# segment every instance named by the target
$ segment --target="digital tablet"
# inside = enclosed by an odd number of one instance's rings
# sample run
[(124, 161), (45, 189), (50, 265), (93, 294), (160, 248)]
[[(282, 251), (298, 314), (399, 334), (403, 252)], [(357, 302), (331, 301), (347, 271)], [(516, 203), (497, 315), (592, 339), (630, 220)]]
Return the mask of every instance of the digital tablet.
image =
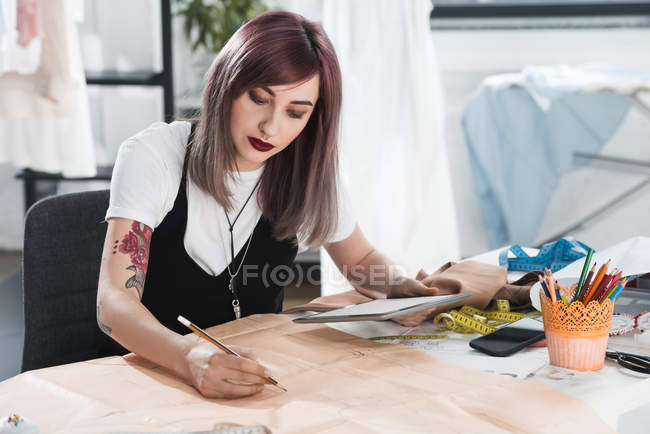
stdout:
[(294, 319), (293, 321), (297, 323), (344, 322), (349, 321), (378, 320), (384, 320), (403, 315), (416, 312), (434, 307), (444, 306), (468, 298), (472, 294), (455, 294), (451, 295), (447, 295), (416, 297), (381, 299), (374, 300), (329, 311), (310, 315)]

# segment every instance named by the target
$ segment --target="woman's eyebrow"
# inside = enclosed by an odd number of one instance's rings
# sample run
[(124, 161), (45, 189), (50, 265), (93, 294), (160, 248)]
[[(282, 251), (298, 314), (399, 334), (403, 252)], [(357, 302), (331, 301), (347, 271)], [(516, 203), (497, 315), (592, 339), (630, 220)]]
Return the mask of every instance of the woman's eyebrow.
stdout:
[[(290, 104), (295, 104), (312, 106), (314, 105), (309, 101), (307, 100), (299, 100), (297, 101), (291, 101)], [(273, 96), (274, 98), (275, 94), (270, 88), (263, 86), (261, 88), (272, 96)]]

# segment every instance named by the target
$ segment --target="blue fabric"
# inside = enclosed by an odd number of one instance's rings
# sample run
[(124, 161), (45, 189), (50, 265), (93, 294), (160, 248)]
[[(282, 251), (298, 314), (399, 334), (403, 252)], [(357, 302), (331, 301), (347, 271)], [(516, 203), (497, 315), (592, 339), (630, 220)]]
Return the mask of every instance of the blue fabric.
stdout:
[(537, 104), (518, 74), (507, 74), (496, 80), (486, 80), (467, 103), (462, 119), (462, 123), (476, 190), (484, 220), (487, 239), (490, 249), (512, 243), (531, 245), (536, 238), (547, 205), (562, 175), (576, 168), (573, 162), (573, 152), (598, 152), (612, 136), (626, 115), (629, 105), (626, 97), (610, 92), (588, 93), (570, 92), (554, 97), (550, 106), (544, 109)]

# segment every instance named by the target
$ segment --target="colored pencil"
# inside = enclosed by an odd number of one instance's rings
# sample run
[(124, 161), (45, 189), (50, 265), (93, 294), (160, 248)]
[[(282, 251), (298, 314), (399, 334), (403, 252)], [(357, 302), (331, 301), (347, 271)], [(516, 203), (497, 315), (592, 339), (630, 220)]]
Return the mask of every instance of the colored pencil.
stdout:
[(544, 271), (546, 275), (546, 280), (548, 289), (551, 295), (551, 297), (554, 304), (557, 300), (554, 284), (551, 278), (549, 278), (550, 272), (551, 271), (545, 268)]
[(578, 297), (580, 289), (581, 289), (584, 283), (594, 251), (591, 247), (587, 254), (583, 267), (580, 278), (573, 297), (573, 301), (576, 301)]
[(606, 284), (602, 285), (602, 289), (595, 297), (600, 303), (610, 291), (619, 279), (620, 277), (620, 270), (615, 269), (610, 276)]
[(615, 300), (615, 299), (624, 288), (627, 280), (627, 277), (626, 277), (618, 284), (616, 289), (614, 291), (609, 298), (610, 299), (611, 299), (613, 303)]
[(547, 283), (549, 290), (555, 290), (554, 280), (552, 276), (552, 271), (551, 273), (550, 269), (546, 268), (545, 271)]
[(599, 267), (598, 272), (594, 278), (594, 280), (589, 287), (589, 291), (585, 299), (587, 303), (591, 300), (595, 293), (598, 289), (605, 276), (607, 273), (607, 269), (609, 265), (609, 261), (608, 261)]
[(607, 271), (608, 266), (611, 261), (611, 259), (606, 263), (602, 265), (596, 276), (585, 297), (584, 302), (585, 305), (590, 302), (595, 292), (598, 288), (603, 278)]
[(567, 298), (564, 294), (560, 294), (561, 299), (562, 299), (567, 306), (569, 306), (570, 303), (569, 302)]
[(581, 302), (582, 301), (586, 292), (586, 290), (589, 286), (591, 282), (591, 280), (594, 274), (597, 264), (595, 261), (594, 263), (587, 275), (583, 284), (578, 290), (578, 298)]
[(619, 271), (614, 279), (605, 292), (605, 293), (602, 298), (601, 301), (603, 301), (609, 297), (616, 288), (617, 284), (621, 278), (622, 276), (622, 271)]
[(609, 285), (607, 289), (607, 291), (608, 291), (613, 288), (613, 287), (622, 277), (622, 270), (618, 269), (618, 270), (612, 281)]
[(592, 297), (592, 300), (599, 300), (611, 282), (614, 277), (615, 273), (613, 272), (609, 274), (605, 274), (605, 275), (601, 281), (600, 285), (598, 287), (595, 291)]
[(566, 285), (560, 285), (557, 281), (555, 282), (560, 288), (560, 292), (561, 290), (562, 298), (566, 300), (565, 301), (568, 307), (571, 303), (573, 303), (573, 298), (571, 298), (571, 294), (569, 292), (569, 287)]
[[(193, 323), (188, 320), (179, 314), (177, 320), (187, 327), (196, 334), (209, 342), (213, 344), (228, 354), (232, 355), (236, 357), (241, 358), (241, 356), (216, 339), (211, 336), (204, 331)], [(287, 392), (287, 389), (281, 386), (278, 381), (269, 376), (264, 378), (268, 381), (267, 382)]]
[(544, 281), (544, 280), (541, 275), (538, 275), (538, 278), (546, 296), (550, 299), (551, 297), (546, 284)]

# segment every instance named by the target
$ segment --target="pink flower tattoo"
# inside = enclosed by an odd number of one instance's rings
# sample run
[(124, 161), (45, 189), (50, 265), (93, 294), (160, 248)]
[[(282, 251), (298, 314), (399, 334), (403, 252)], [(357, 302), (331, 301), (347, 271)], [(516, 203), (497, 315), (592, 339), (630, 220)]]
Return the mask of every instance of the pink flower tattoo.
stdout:
[(134, 222), (131, 227), (131, 231), (125, 235), (119, 248), (120, 252), (130, 255), (131, 261), (134, 265), (146, 273), (148, 262), (149, 249), (151, 240), (152, 230), (147, 226), (138, 222)]
[(125, 235), (119, 248), (120, 252), (126, 254), (130, 255), (132, 265), (128, 266), (127, 269), (133, 271), (134, 275), (125, 282), (125, 288), (135, 287), (141, 300), (143, 294), (147, 268), (148, 266), (150, 242), (151, 242), (152, 230), (147, 226), (138, 222), (134, 222), (131, 227), (131, 231)]

